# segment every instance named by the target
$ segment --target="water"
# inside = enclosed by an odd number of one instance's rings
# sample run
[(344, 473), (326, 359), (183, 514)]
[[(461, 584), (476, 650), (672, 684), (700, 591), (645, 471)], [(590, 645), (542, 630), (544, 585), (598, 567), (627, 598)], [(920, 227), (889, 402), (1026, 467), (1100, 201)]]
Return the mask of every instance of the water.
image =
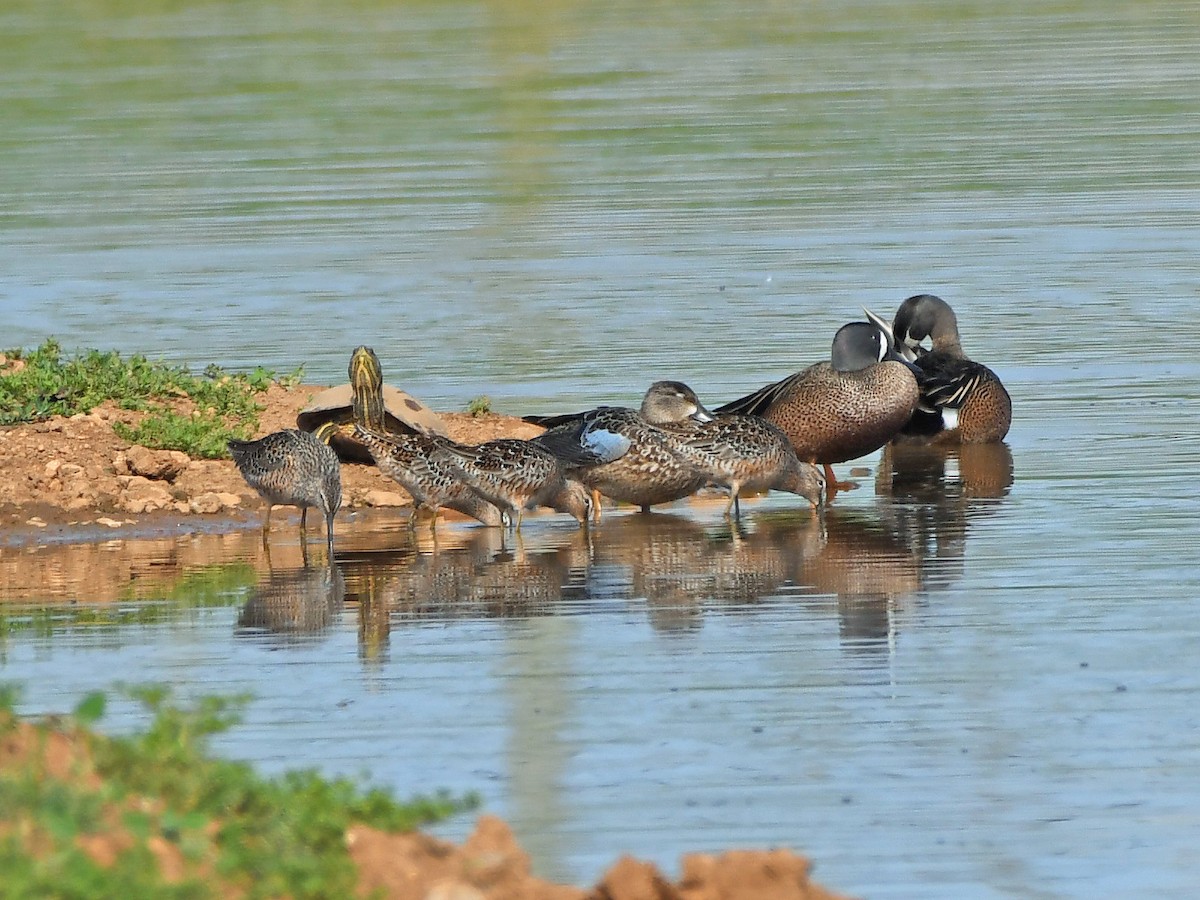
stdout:
[[(1014, 397), (1015, 423), (1001, 456), (866, 458), (871, 474), (816, 524), (782, 496), (751, 503), (744, 535), (731, 533), (713, 504), (683, 505), (651, 520), (614, 517), (588, 543), (557, 517), (537, 521), (519, 549), (467, 530), (413, 546), (384, 522), (350, 524), (334, 577), (306, 572), (281, 532), (269, 568), (251, 533), (2, 551), (0, 591), (11, 613), (0, 677), (22, 681), (28, 710), (61, 709), (114, 678), (168, 681), (185, 694), (248, 690), (260, 698), (219, 749), (274, 770), (303, 764), (369, 776), (400, 789), (479, 789), (488, 809), (508, 816), (543, 874), (584, 883), (626, 848), (669, 867), (684, 850), (787, 844), (811, 854), (829, 886), (872, 897), (1195, 895), (1198, 825), (1196, 444), (1200, 370), (1194, 350), (1200, 195), (1200, 8), (1190, 3), (884, 3), (789, 7), (713, 2), (678, 4), (289, 4), (89, 4), (69, 17), (30, 1), (0, 11), (0, 319), (8, 346), (59, 340), (200, 365), (304, 367), (311, 382), (342, 381), (348, 351), (366, 340), (379, 352), (389, 380), (443, 410), (487, 393), (497, 410), (520, 413), (635, 400), (654, 378), (684, 378), (714, 405), (826, 356), (833, 331), (866, 305), (887, 316), (908, 293), (937, 292), (957, 308), (967, 350), (999, 371)], [(130, 728), (140, 713), (118, 703), (109, 726)]]

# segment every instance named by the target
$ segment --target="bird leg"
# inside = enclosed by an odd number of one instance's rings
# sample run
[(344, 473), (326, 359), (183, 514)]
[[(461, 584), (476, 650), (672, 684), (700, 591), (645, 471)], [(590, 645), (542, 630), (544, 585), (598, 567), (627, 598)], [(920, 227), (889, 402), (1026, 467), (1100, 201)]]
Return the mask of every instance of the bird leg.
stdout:
[(736, 484), (730, 486), (730, 494), (728, 503), (724, 511), (725, 518), (730, 518), (732, 513), (732, 518), (740, 520), (740, 499), (739, 501), (740, 486)]
[(839, 491), (846, 491), (854, 489), (859, 486), (856, 482), (848, 481), (839, 482), (832, 468), (831, 464), (825, 462), (823, 465), (826, 483), (826, 491), (827, 501), (831, 501)]

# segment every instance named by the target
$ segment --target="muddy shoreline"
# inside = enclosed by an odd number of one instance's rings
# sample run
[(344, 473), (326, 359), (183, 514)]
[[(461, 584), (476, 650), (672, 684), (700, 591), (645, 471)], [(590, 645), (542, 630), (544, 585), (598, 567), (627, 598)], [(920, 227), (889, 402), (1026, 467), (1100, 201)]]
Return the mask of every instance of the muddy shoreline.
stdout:
[[(99, 541), (117, 538), (156, 537), (189, 533), (216, 533), (259, 527), (265, 509), (261, 500), (244, 482), (231, 460), (197, 460), (177, 451), (151, 450), (120, 439), (111, 427), (116, 420), (133, 426), (141, 414), (106, 404), (86, 414), (0, 429), (0, 546)], [(412, 504), (406, 491), (371, 465), (343, 465), (344, 500), (339, 522), (364, 509), (400, 509)], [(500, 437), (531, 437), (541, 430), (512, 416), (493, 414), (442, 413), (451, 438), (472, 444)], [(323, 386), (286, 388), (276, 384), (262, 395), (259, 435), (296, 425), (296, 415)], [(294, 511), (278, 509), (272, 530), (293, 527)]]

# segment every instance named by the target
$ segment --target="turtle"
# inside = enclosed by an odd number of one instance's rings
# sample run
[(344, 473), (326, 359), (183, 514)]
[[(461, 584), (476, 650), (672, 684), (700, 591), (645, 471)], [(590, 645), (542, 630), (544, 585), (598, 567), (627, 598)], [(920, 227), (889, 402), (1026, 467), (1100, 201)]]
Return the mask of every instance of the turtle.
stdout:
[(366, 447), (354, 434), (355, 422), (379, 433), (417, 433), (432, 436), (448, 437), (446, 427), (438, 415), (427, 406), (404, 391), (384, 384), (380, 363), (372, 347), (360, 346), (353, 351), (348, 369), (350, 383), (334, 387), (315, 395), (297, 417), (297, 426), (301, 431), (314, 432), (326, 423), (333, 423), (338, 428), (326, 432), (328, 442), (342, 461), (373, 464), (374, 460)]

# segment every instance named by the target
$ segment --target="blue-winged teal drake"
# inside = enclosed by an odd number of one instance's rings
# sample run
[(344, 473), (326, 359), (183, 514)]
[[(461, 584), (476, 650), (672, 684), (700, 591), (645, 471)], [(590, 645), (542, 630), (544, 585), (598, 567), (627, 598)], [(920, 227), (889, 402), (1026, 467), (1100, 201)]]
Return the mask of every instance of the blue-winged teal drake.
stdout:
[(329, 554), (332, 559), (334, 534), (334, 517), (341, 505), (342, 491), (339, 460), (336, 454), (322, 439), (331, 425), (313, 434), (295, 429), (279, 431), (251, 441), (229, 440), (227, 446), (243, 478), (266, 501), (267, 507), (263, 528), (263, 541), (265, 546), (270, 526), (271, 511), (274, 505), (291, 505), (301, 508), (300, 530), (302, 546), (306, 543), (306, 517), (309, 506), (320, 509), (325, 516)]
[[(921, 294), (904, 299), (896, 314), (892, 328), (899, 347), (919, 368), (920, 406), (904, 430), (904, 434), (931, 437), (939, 443), (991, 443), (1003, 440), (1010, 428), (1012, 415), (1011, 398), (997, 375), (989, 368), (968, 358), (962, 349), (956, 316), (949, 304), (935, 295)], [(931, 347), (922, 346), (926, 339), (930, 339)]]
[(889, 330), (874, 323), (852, 322), (839, 329), (833, 340), (830, 360), (821, 362), (718, 408), (715, 412), (760, 416), (786, 433), (800, 461), (824, 465), (828, 491), (847, 486), (837, 483), (830, 464), (861, 457), (883, 446), (909, 421), (918, 402), (919, 391), (912, 365), (896, 349)]
[[(713, 417), (689, 386), (677, 381), (660, 381), (652, 384), (645, 394), (640, 410), (618, 407), (600, 407), (580, 413), (560, 416), (528, 416), (525, 420), (549, 427), (547, 431), (533, 440), (567, 462), (569, 475), (593, 490), (618, 501), (636, 504), (646, 513), (654, 505), (674, 501), (690, 495), (704, 486), (708, 480), (680, 452), (676, 444), (678, 437), (656, 426), (691, 421), (704, 422)], [(578, 461), (578, 454), (594, 446), (607, 447), (611, 444), (625, 445), (625, 452), (605, 460)], [(593, 515), (599, 518), (599, 502), (593, 504)]]
[(380, 434), (356, 424), (355, 435), (368, 449), (380, 471), (401, 485), (413, 497), (413, 507), (409, 517), (409, 527), (415, 527), (418, 510), (423, 507), (432, 512), (431, 528), (435, 528), (438, 511), (443, 507), (458, 511), (492, 527), (503, 524), (501, 510), (463, 482), (451, 467), (434, 458), (434, 454), (444, 439), (416, 434)]
[(779, 490), (799, 494), (816, 507), (824, 501), (825, 481), (820, 469), (810, 463), (799, 460), (786, 434), (776, 426), (757, 416), (737, 415), (719, 415), (708, 423), (689, 423), (677, 426), (662, 426), (666, 430), (680, 434), (680, 449), (697, 469), (706, 475), (710, 483), (729, 489), (729, 501), (724, 515), (740, 515), (739, 491)]
[[(466, 484), (504, 512), (513, 528), (519, 531), (525, 510), (544, 505), (571, 515), (584, 526), (591, 513), (591, 497), (585, 486), (565, 473), (566, 462), (535, 442), (517, 439), (496, 439), (473, 447), (442, 440), (431, 457), (434, 462), (448, 467)], [(594, 458), (591, 453), (582, 451), (573, 459)]]

